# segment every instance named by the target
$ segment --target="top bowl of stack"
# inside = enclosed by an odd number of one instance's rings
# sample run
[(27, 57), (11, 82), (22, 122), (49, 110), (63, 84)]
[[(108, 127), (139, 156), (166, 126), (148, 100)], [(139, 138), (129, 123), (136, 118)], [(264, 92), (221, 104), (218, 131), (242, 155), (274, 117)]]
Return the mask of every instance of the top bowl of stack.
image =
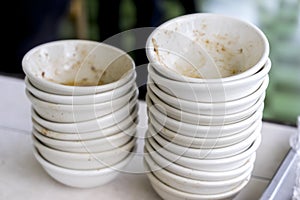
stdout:
[(198, 83), (203, 83), (224, 82), (243, 79), (256, 73), (264, 66), (267, 61), (269, 53), (269, 44), (267, 39), (263, 32), (250, 23), (234, 18), (227, 16), (203, 13), (204, 14), (191, 14), (175, 18), (161, 25), (152, 32), (147, 41), (146, 48), (146, 53), (151, 65), (160, 73), (170, 79), (183, 82)]
[(22, 63), (23, 69), (33, 86), (40, 90), (53, 94), (64, 95), (88, 95), (113, 90), (123, 85), (131, 79), (134, 78), (134, 72), (135, 64), (131, 57), (125, 52), (112, 46), (97, 42), (82, 40), (64, 40), (43, 44), (32, 49), (24, 57)]

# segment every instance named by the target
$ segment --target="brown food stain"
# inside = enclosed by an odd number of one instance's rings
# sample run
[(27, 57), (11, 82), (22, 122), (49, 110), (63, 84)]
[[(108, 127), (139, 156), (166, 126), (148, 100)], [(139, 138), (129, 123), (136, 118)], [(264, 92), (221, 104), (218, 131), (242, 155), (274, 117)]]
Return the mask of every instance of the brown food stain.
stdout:
[(63, 85), (71, 86), (75, 86), (74, 81), (70, 81), (70, 82), (63, 83)]
[(80, 81), (78, 81), (74, 82), (76, 81), (71, 81), (63, 83), (61, 83), (62, 85), (71, 86), (94, 86), (103, 85), (104, 83), (104, 82), (100, 80), (97, 85), (93, 84), (89, 84), (87, 83), (88, 79), (86, 78), (84, 78)]
[(159, 48), (155, 39), (153, 38), (152, 37), (153, 48), (154, 46), (154, 51), (157, 55), (159, 58), (159, 54), (158, 49)]
[(93, 66), (91, 66), (91, 70), (94, 72), (97, 72), (96, 68)]
[(154, 52), (156, 53), (158, 61), (159, 62), (164, 65), (164, 66), (168, 68), (167, 64), (166, 66), (165, 64), (161, 59), (161, 57), (160, 57), (158, 49), (159, 47), (156, 40), (153, 38), (152, 37), (152, 41), (151, 39), (154, 48)]
[(81, 64), (80, 60), (79, 62), (78, 60), (77, 62), (73, 64), (71, 68), (74, 69), (80, 68)]
[(83, 82), (87, 82), (88, 80), (88, 78), (84, 78), (80, 81)]
[(237, 70), (236, 69), (232, 69), (231, 73), (232, 75), (237, 74)]
[(98, 85), (104, 85), (104, 82), (101, 80), (99, 80), (98, 83)]
[(47, 136), (49, 132), (47, 129), (42, 128), (40, 132), (44, 135), (46, 135)]

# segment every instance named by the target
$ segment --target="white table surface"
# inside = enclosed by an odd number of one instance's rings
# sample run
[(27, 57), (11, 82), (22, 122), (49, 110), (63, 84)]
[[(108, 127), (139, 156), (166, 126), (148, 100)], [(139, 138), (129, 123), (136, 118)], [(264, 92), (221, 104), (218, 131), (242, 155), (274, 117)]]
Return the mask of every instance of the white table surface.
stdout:
[[(143, 173), (142, 162), (143, 139), (138, 140), (138, 154), (126, 168), (137, 173), (122, 173), (112, 182), (106, 185), (100, 187), (89, 189), (79, 189), (66, 186), (57, 182), (47, 175), (43, 169), (35, 159), (32, 153), (31, 129), (30, 104), (24, 93), (25, 89), (25, 85), (23, 80), (8, 77), (0, 76), (0, 90), (1, 94), (0, 103), (0, 131), (1, 135), (0, 144), (0, 200), (39, 199), (37, 200), (58, 199), (70, 199), (74, 200), (85, 199), (108, 199), (137, 200), (151, 200), (160, 199), (151, 186), (145, 174)], [(289, 143), (289, 139), (290, 135), (296, 132), (296, 128), (264, 122), (262, 132), (262, 143), (257, 152), (257, 157), (252, 177), (248, 185), (237, 195), (235, 199), (242, 200), (254, 200), (259, 198), (265, 189), (290, 148)], [(146, 106), (144, 102), (140, 102), (140, 111), (139, 109), (140, 122), (138, 128), (139, 135), (142, 136), (145, 132), (147, 127), (146, 122)]]

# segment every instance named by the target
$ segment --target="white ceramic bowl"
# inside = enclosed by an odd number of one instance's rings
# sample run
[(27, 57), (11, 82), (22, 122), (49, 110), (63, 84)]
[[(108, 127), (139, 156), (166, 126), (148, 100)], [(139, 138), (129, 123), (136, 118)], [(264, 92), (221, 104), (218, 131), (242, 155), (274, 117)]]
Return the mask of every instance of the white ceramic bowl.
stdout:
[[(187, 167), (184, 167), (175, 163), (171, 162), (156, 152), (154, 151), (151, 152), (151, 156), (148, 152), (146, 148), (145, 150), (144, 157), (148, 162), (149, 164), (150, 160), (157, 164), (157, 169), (154, 168), (154, 170), (158, 170), (162, 168), (168, 171), (183, 177), (196, 180), (215, 181), (219, 181), (232, 179), (238, 177), (250, 168), (253, 168), (255, 160), (256, 160), (256, 156), (254, 153), (247, 162), (243, 165), (235, 169), (230, 170), (218, 171), (207, 171), (191, 169)], [(150, 148), (151, 150), (151, 145)]]
[(248, 118), (242, 121), (231, 124), (209, 126), (201, 125), (196, 125), (183, 122), (173, 119), (154, 109), (149, 109), (148, 114), (149, 120), (150, 118), (150, 123), (156, 123), (151, 121), (156, 121), (162, 126), (160, 127), (165, 127), (174, 132), (178, 133), (182, 135), (193, 137), (199, 137), (212, 138), (228, 136), (233, 135), (242, 131), (246, 130), (252, 124), (256, 121), (261, 120), (262, 116), (263, 108), (264, 108), (262, 104), (257, 111), (252, 115)]
[(242, 141), (249, 137), (254, 131), (259, 130), (260, 130), (262, 125), (262, 121), (256, 121), (252, 124), (246, 129), (236, 134), (223, 137), (210, 138), (206, 137), (191, 137), (179, 134), (174, 132), (170, 130), (165, 127), (162, 127), (158, 122), (153, 120), (152, 122), (153, 123), (148, 125), (148, 129), (150, 133), (157, 133), (173, 143), (179, 145), (192, 148), (208, 148), (213, 146), (215, 148), (227, 147), (228, 146), (233, 145)]
[(135, 72), (133, 78), (129, 80), (121, 86), (112, 90), (107, 91), (100, 93), (93, 94), (87, 95), (76, 96), (70, 95), (60, 95), (48, 93), (38, 89), (33, 86), (30, 82), (27, 76), (25, 78), (26, 89), (27, 89), (35, 96), (40, 99), (48, 102), (53, 103), (72, 105), (76, 105), (93, 104), (101, 103), (115, 99), (122, 96), (131, 91), (136, 79), (136, 74)]
[(240, 184), (240, 185), (233, 189), (227, 192), (223, 193), (209, 195), (199, 194), (194, 194), (180, 191), (169, 186), (163, 183), (158, 179), (152, 173), (148, 173), (146, 174), (149, 179), (152, 186), (162, 199), (167, 200), (180, 200), (184, 199), (193, 200), (206, 200), (227, 199), (231, 199), (246, 186), (249, 181), (249, 179), (247, 179)]
[(35, 148), (33, 150), (34, 155), (37, 160), (49, 175), (54, 179), (59, 182), (72, 187), (85, 188), (89, 188), (103, 185), (108, 183), (115, 179), (123, 168), (129, 163), (133, 156), (133, 154), (131, 154), (123, 160), (115, 165), (108, 168), (99, 169), (93, 170), (76, 170), (68, 169), (54, 165), (47, 161), (39, 154)]
[(211, 195), (228, 192), (239, 186), (239, 185), (245, 181), (249, 181), (253, 168), (248, 169), (239, 176), (235, 178), (227, 180), (216, 181), (212, 181), (196, 180), (180, 176), (167, 171), (162, 168), (158, 170), (155, 163), (150, 160), (145, 163), (155, 176), (163, 183), (175, 189), (180, 191), (194, 194), (207, 195)]
[(116, 134), (109, 136), (101, 138), (89, 140), (67, 141), (58, 140), (46, 137), (34, 129), (32, 131), (33, 135), (44, 144), (49, 147), (54, 149), (57, 150), (68, 152), (79, 153), (93, 153), (107, 151), (112, 150), (118, 148), (122, 146), (128, 142), (134, 137), (135, 137), (136, 132), (136, 128), (132, 126), (131, 130), (126, 131), (126, 133), (124, 132), (120, 132)]
[(240, 79), (248, 77), (260, 70), (267, 60), (269, 55), (269, 44), (267, 39), (263, 32), (254, 25), (236, 18), (216, 14), (199, 13), (177, 17), (168, 21), (156, 28), (148, 38), (146, 45), (146, 51), (148, 59), (153, 66), (163, 74), (172, 79), (188, 82), (214, 82), (216, 78), (222, 78), (222, 82)]
[[(171, 152), (180, 156), (181, 156), (198, 159), (217, 159), (224, 158), (236, 155), (241, 153), (245, 151), (250, 147), (260, 134), (260, 130), (257, 130), (247, 138), (244, 140), (238, 143), (229, 146), (216, 148), (213, 144), (210, 148), (202, 148), (202, 144), (197, 148), (185, 147), (189, 145), (187, 143), (186, 146), (182, 146), (172, 143), (172, 141), (169, 141), (165, 139), (158, 134), (154, 132), (153, 135), (149, 134), (148, 133), (148, 137), (152, 136), (155, 141), (161, 146), (165, 149)], [(216, 139), (216, 143), (217, 141), (219, 139)]]
[[(224, 158), (236, 155), (241, 153), (248, 149), (259, 136), (261, 134), (261, 130), (259, 129), (255, 130), (249, 137), (237, 143), (224, 147), (215, 147), (215, 143), (210, 146), (201, 147), (204, 145), (200, 145), (196, 148), (192, 147), (188, 147), (189, 145), (190, 144), (185, 144), (185, 146), (178, 145), (172, 142), (165, 139), (152, 129), (149, 129), (148, 133), (148, 137), (153, 137), (156, 142), (165, 149), (175, 154), (182, 156), (199, 159), (213, 159)], [(217, 143), (218, 139), (217, 137), (214, 142)]]
[(133, 59), (125, 52), (115, 47), (106, 44), (93, 41), (79, 40), (62, 40), (43, 44), (36, 47), (27, 52), (22, 61), (23, 70), (33, 85), (40, 90), (50, 93), (62, 95), (85, 95), (98, 93), (115, 89), (125, 84), (128, 80), (133, 78), (135, 66)]
[[(222, 82), (222, 80), (217, 81), (212, 83), (192, 83), (175, 81), (167, 78), (157, 72), (149, 63), (148, 67), (148, 71), (151, 78), (148, 78), (148, 83), (152, 84), (154, 83), (163, 91), (169, 94), (178, 98), (190, 101), (196, 101), (213, 103), (214, 102), (221, 102), (230, 101), (242, 98), (247, 96), (251, 94), (257, 90), (261, 85), (267, 76), (271, 68), (271, 62), (269, 59), (264, 66), (260, 71), (253, 75), (242, 79), (232, 81)], [(150, 82), (153, 81), (153, 83)]]
[(33, 126), (34, 130), (35, 129), (41, 134), (47, 137), (52, 138), (57, 140), (68, 141), (88, 140), (110, 136), (122, 131), (126, 133), (128, 133), (126, 132), (132, 128), (130, 127), (136, 127), (138, 122), (137, 111), (136, 109), (135, 112), (130, 115), (132, 116), (125, 119), (116, 125), (104, 129), (83, 133), (65, 133), (53, 131), (47, 129), (39, 124), (34, 120), (32, 120)]
[(168, 116), (176, 120), (192, 124), (199, 125), (217, 125), (230, 124), (238, 122), (243, 120), (249, 117), (263, 104), (265, 97), (265, 93), (260, 97), (259, 98), (255, 104), (248, 109), (234, 114), (214, 115), (205, 115), (189, 113), (173, 107), (167, 104), (162, 101), (154, 94), (153, 94), (151, 90), (147, 91), (146, 99), (147, 105), (150, 110), (154, 109), (155, 110), (167, 115)]
[(88, 121), (73, 123), (60, 123), (48, 121), (42, 118), (32, 109), (31, 115), (33, 119), (48, 130), (59, 132), (68, 133), (82, 133), (100, 130), (113, 126), (114, 126), (125, 119), (126, 118), (131, 117), (131, 113), (135, 112), (138, 108), (137, 100), (136, 99), (132, 99), (130, 103), (122, 108), (113, 113), (104, 116), (99, 118), (93, 119)]
[(112, 166), (118, 163), (126, 157), (128, 156), (135, 146), (136, 139), (134, 138), (127, 143), (120, 147), (109, 151), (105, 151), (98, 153), (74, 153), (61, 151), (50, 148), (41, 143), (39, 140), (34, 137), (32, 137), (34, 145), (43, 158), (55, 165), (66, 168), (70, 169), (81, 170), (100, 169)]
[(239, 154), (229, 157), (217, 159), (199, 159), (191, 158), (180, 156), (169, 151), (163, 148), (158, 144), (156, 142), (153, 138), (148, 138), (145, 142), (145, 146), (149, 154), (152, 155), (152, 151), (157, 152), (162, 156), (170, 161), (187, 168), (198, 170), (209, 171), (213, 172), (214, 171), (226, 171), (236, 169), (242, 166), (247, 162), (248, 162), (251, 156), (256, 153), (256, 151), (259, 146), (261, 142), (261, 136), (259, 136), (255, 141), (251, 147), (245, 151)]
[(32, 103), (32, 105), (37, 114), (46, 120), (54, 122), (65, 123), (73, 123), (86, 121), (94, 119), (99, 118), (112, 113), (120, 109), (129, 103), (131, 99), (137, 99), (138, 95), (138, 91), (137, 87), (133, 87), (131, 91), (124, 95), (118, 98), (113, 100), (95, 104), (77, 105), (70, 105), (51, 103), (41, 100), (32, 95), (27, 89), (26, 94), (28, 98)]
[[(223, 102), (219, 103), (209, 103), (199, 102), (187, 101), (173, 96), (166, 93), (161, 90), (154, 84), (147, 84), (148, 91), (150, 91), (162, 100), (167, 104), (173, 107), (189, 113), (197, 114), (210, 115), (220, 115), (224, 116), (224, 114), (233, 114), (241, 112), (247, 110), (252, 107), (255, 103), (265, 92), (269, 83), (269, 77), (267, 76), (264, 81), (262, 85), (253, 93), (245, 97), (236, 100)], [(150, 77), (150, 82), (153, 82)]]

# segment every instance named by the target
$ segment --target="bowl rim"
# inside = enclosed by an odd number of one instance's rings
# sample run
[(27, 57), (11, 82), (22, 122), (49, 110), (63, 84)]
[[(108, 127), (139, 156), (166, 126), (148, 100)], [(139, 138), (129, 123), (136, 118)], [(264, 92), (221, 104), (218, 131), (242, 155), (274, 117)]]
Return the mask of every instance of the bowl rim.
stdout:
[[(148, 131), (147, 133), (148, 137), (152, 137), (156, 142), (158, 144), (168, 151), (178, 155), (180, 152), (180, 156), (198, 159), (205, 159), (209, 160), (214, 159), (230, 157), (241, 153), (247, 150), (253, 143), (258, 137), (260, 135), (261, 131), (260, 129), (257, 129), (248, 137), (237, 143), (228, 146), (222, 147), (218, 147), (214, 148), (214, 146), (213, 146), (209, 148), (205, 148), (199, 147), (200, 148), (187, 147), (177, 144), (171, 142), (166, 139), (159, 134), (155, 134), (151, 133)], [(159, 151), (159, 148), (155, 150)]]
[(135, 137), (136, 133), (137, 132), (135, 127), (133, 126), (131, 126), (129, 132), (124, 133), (123, 131), (122, 131), (112, 135), (100, 138), (88, 140), (67, 141), (59, 140), (47, 137), (40, 133), (35, 129), (33, 127), (32, 132), (32, 133), (37, 139), (46, 144), (49, 144), (62, 147), (75, 148), (80, 148), (84, 146), (92, 146), (96, 144), (101, 144), (99, 143), (107, 142), (109, 143), (116, 140), (120, 140), (127, 136), (130, 137)]
[[(217, 86), (221, 84), (224, 88), (229, 87), (233, 87), (237, 85), (246, 84), (250, 81), (260, 80), (267, 76), (272, 64), (270, 59), (268, 59), (261, 69), (261, 70), (251, 76), (235, 80), (228, 81), (224, 81), (221, 79), (216, 79), (213, 81), (207, 81), (209, 82), (204, 81), (199, 83), (195, 83), (182, 81), (178, 81), (170, 79), (161, 74), (156, 70), (153, 67), (150, 63), (147, 65), (147, 69), (150, 76), (154, 83), (159, 84), (156, 80), (158, 80), (165, 83), (176, 86), (177, 87), (181, 87), (185, 86), (186, 88), (186, 84), (188, 84), (190, 88), (196, 88), (200, 86), (209, 87), (214, 87), (216, 84)], [(207, 79), (202, 79), (205, 80)]]
[[(221, 128), (220, 127), (224, 128), (221, 130), (226, 130), (226, 128), (237, 127), (239, 127), (241, 124), (251, 122), (258, 118), (259, 115), (263, 113), (262, 112), (264, 108), (264, 103), (262, 103), (254, 113), (242, 121), (236, 122), (231, 124), (211, 125), (203, 125), (197, 124), (197, 125), (184, 122), (180, 121), (163, 114), (156, 109), (150, 109), (149, 114), (150, 112), (150, 120), (151, 118), (160, 119), (166, 119), (163, 121), (167, 122), (173, 126), (178, 126), (178, 124), (182, 127), (190, 129), (199, 130), (203, 129), (207, 130), (211, 129), (211, 130), (215, 127)], [(157, 120), (158, 122), (160, 121), (158, 120)]]
[(53, 164), (43, 158), (35, 147), (32, 148), (32, 149), (34, 156), (38, 162), (42, 165), (42, 167), (57, 173), (68, 175), (77, 176), (89, 176), (102, 175), (110, 173), (119, 172), (121, 168), (122, 168), (129, 163), (128, 162), (132, 159), (133, 155), (133, 153), (131, 153), (124, 159), (118, 163), (110, 167), (102, 168), (103, 169), (89, 170), (79, 170), (64, 168)]
[[(181, 176), (168, 171), (163, 168), (159, 169), (161, 170), (156, 170), (152, 171), (150, 164), (146, 161), (152, 173), (154, 173), (156, 176), (156, 172), (164, 174), (164, 176), (172, 177), (169, 179), (176, 179), (176, 182), (180, 184), (188, 184), (197, 185), (201, 187), (201, 185), (206, 186), (212, 187), (213, 186), (219, 187), (224, 185), (228, 185), (242, 181), (250, 175), (252, 171), (254, 166), (251, 166), (242, 173), (241, 175), (231, 179), (214, 181), (209, 181), (192, 179)], [(152, 164), (156, 165), (158, 164), (154, 161), (150, 159), (149, 160), (153, 162)]]
[[(210, 13), (196, 13), (192, 14), (188, 14), (181, 16), (176, 17), (167, 21), (163, 23), (155, 29), (152, 32), (148, 37), (146, 43), (146, 55), (148, 59), (152, 64), (161, 69), (168, 72), (175, 76), (178, 76), (178, 74), (170, 69), (166, 69), (160, 65), (150, 61), (156, 61), (153, 50), (152, 39), (159, 31), (164, 30), (169, 30), (165, 28), (171, 24), (176, 23), (180, 21), (187, 21), (188, 18), (191, 22), (192, 21), (199, 18), (208, 17), (216, 17), (237, 22), (245, 25), (249, 27), (255, 31), (262, 39), (265, 49), (263, 54), (255, 65), (250, 67), (249, 69), (241, 73), (234, 75), (228, 77), (222, 78), (221, 77), (222, 81), (230, 81), (246, 77), (253, 74), (258, 71), (261, 66), (265, 63), (268, 58), (270, 51), (270, 47), (269, 42), (266, 36), (257, 26), (252, 23), (248, 21), (244, 20), (231, 16), (222, 14)], [(213, 82), (217, 79), (210, 78), (212, 79), (202, 79), (185, 76), (184, 79), (190, 82)]]
[[(98, 90), (103, 91), (108, 91), (117, 86), (121, 85), (122, 80), (129, 78), (135, 70), (135, 63), (133, 59), (129, 54), (117, 47), (107, 44), (100, 42), (90, 40), (76, 39), (63, 39), (61, 40), (53, 41), (38, 45), (29, 50), (24, 56), (22, 60), (22, 68), (25, 74), (32, 81), (30, 82), (35, 82), (40, 84), (44, 87), (48, 89), (50, 88), (56, 91), (58, 90), (62, 93), (67, 92), (71, 94), (78, 94), (76, 93), (85, 94), (91, 94), (91, 91), (97, 92)], [(30, 66), (27, 61), (31, 55), (40, 49), (51, 46), (65, 44), (68, 43), (89, 44), (97, 47), (101, 46), (116, 51), (120, 53), (120, 55), (125, 55), (127, 59), (131, 60), (131, 69), (121, 76), (121, 78), (114, 82), (103, 85), (93, 86), (73, 86), (65, 85), (54, 82), (49, 81), (45, 79), (35, 76), (30, 69)]]
[(151, 184), (154, 188), (157, 187), (161, 190), (168, 194), (175, 195), (178, 197), (192, 199), (196, 200), (197, 199), (213, 199), (230, 197), (238, 192), (247, 185), (250, 179), (249, 177), (249, 180), (247, 179), (241, 184), (228, 192), (221, 193), (212, 195), (196, 194), (180, 191), (169, 186), (161, 182), (152, 172), (146, 174), (149, 179)]
[[(196, 164), (194, 163), (201, 164), (210, 164), (208, 165), (216, 164), (220, 165), (221, 164), (231, 163), (232, 162), (242, 160), (252, 155), (257, 149), (260, 145), (262, 139), (260, 134), (259, 136), (247, 150), (239, 154), (232, 156), (224, 158), (219, 158), (208, 160), (201, 160), (193, 158), (183, 157), (182, 156), (176, 160), (180, 159), (184, 161), (184, 162), (191, 163)], [(160, 151), (156, 151), (157, 148), (155, 148), (161, 146), (155, 141), (151, 138), (147, 138), (147, 139), (145, 142), (146, 147), (147, 147), (151, 146), (154, 151), (159, 153), (159, 155), (160, 155), (167, 159), (167, 158), (163, 156), (160, 152), (161, 151), (163, 151), (170, 155), (173, 155), (177, 157), (179, 156), (165, 149), (159, 147)], [(151, 155), (151, 152), (147, 149), (150, 155)], [(173, 162), (175, 161), (170, 161)]]
[[(223, 141), (221, 142), (231, 140), (238, 138), (240, 138), (240, 134), (244, 136), (242, 138), (246, 139), (245, 136), (247, 136), (251, 135), (254, 131), (259, 130), (261, 130), (263, 124), (259, 121), (255, 121), (246, 129), (242, 131), (232, 135), (221, 136), (216, 138), (210, 137), (198, 137), (196, 136), (192, 137), (180, 134), (175, 132), (171, 130), (166, 127), (163, 127), (164, 130), (157, 130), (157, 126), (161, 126), (156, 121), (154, 125), (153, 123), (148, 126), (148, 130), (153, 132), (154, 131), (155, 132), (165, 139), (168, 140), (166, 137), (171, 138), (173, 139), (173, 143), (182, 146), (182, 145), (176, 142), (177, 140), (182, 141), (189, 141), (192, 143), (196, 140), (196, 143), (202, 143), (206, 141), (214, 142), (216, 139)], [(192, 144), (191, 146), (188, 148), (193, 148)], [(218, 148), (220, 147), (215, 147)]]
[[(150, 123), (155, 122), (157, 125), (158, 126), (164, 127), (171, 131), (176, 133), (182, 135), (189, 137), (196, 137), (201, 138), (206, 137), (208, 138), (225, 137), (231, 136), (235, 134), (239, 134), (240, 132), (244, 131), (254, 124), (257, 121), (261, 121), (262, 115), (260, 113), (254, 121), (245, 119), (247, 120), (247, 125), (243, 126), (243, 128), (239, 130), (234, 130), (240, 127), (235, 124), (226, 124), (226, 129), (223, 128), (222, 130), (217, 129), (212, 131), (208, 134), (208, 132), (209, 130), (202, 131), (198, 128), (196, 130), (192, 129), (197, 132), (189, 132), (181, 128), (177, 129), (177, 133), (168, 126), (162, 125), (149, 111), (148, 118)], [(207, 128), (208, 129), (212, 127), (208, 126), (201, 125), (203, 127)], [(196, 127), (201, 127), (199, 126)]]
[[(73, 123), (64, 123), (52, 122), (44, 119), (39, 116), (33, 108), (31, 108), (31, 115), (33, 119), (43, 126), (50, 130), (56, 131), (58, 132), (73, 133), (75, 129), (78, 130), (78, 126), (83, 126), (84, 128), (84, 132), (89, 132), (94, 131), (99, 129), (100, 128), (94, 129), (92, 130), (90, 125), (94, 123), (95, 121), (98, 125), (99, 122), (104, 121), (111, 120), (112, 115), (113, 115), (115, 120), (120, 113), (123, 114), (126, 110), (127, 105), (112, 113), (101, 117), (86, 121)], [(131, 114), (137, 112), (139, 107), (137, 103), (136, 104), (137, 98), (137, 97), (133, 99), (132, 99), (128, 106), (130, 112), (128, 116), (131, 116)], [(126, 118), (126, 116), (122, 116), (117, 123), (121, 122), (122, 121)], [(102, 129), (106, 128), (111, 126), (109, 126), (105, 125)]]
[[(150, 124), (148, 128), (149, 129), (155, 129), (153, 130), (159, 133), (163, 132), (163, 133), (159, 135), (164, 135), (167, 137), (178, 138), (178, 140), (188, 140), (197, 141), (197, 143), (201, 143), (208, 140), (214, 141), (216, 139), (212, 137), (200, 137), (194, 136), (194, 137), (183, 135), (179, 133), (177, 133), (171, 130), (166, 127), (162, 127), (164, 128), (164, 131), (157, 130), (157, 126), (161, 126), (158, 122), (154, 121), (156, 122)], [(218, 136), (218, 139), (221, 140), (230, 140), (237, 137), (237, 135), (244, 135), (246, 131), (247, 134), (245, 135), (248, 135), (255, 131), (257, 129), (261, 129), (262, 125), (263, 124), (259, 121), (255, 121), (246, 129), (242, 131), (235, 134), (223, 136)], [(174, 136), (176, 137), (171, 137)]]
[[(24, 80), (26, 87), (32, 94), (42, 100), (47, 101), (50, 103), (56, 103), (70, 105), (70, 102), (72, 102), (71, 105), (80, 105), (89, 104), (85, 102), (92, 102), (84, 99), (91, 99), (95, 100), (98, 99), (102, 99), (107, 96), (110, 97), (114, 95), (115, 94), (122, 93), (121, 91), (125, 89), (129, 90), (132, 86), (136, 79), (136, 73), (134, 73), (133, 78), (128, 80), (125, 84), (115, 89), (99, 93), (84, 95), (75, 96), (73, 95), (61, 95), (45, 92), (47, 91), (40, 90), (37, 88), (32, 84), (27, 76), (26, 75)], [(124, 94), (120, 96), (122, 96), (127, 92), (124, 92)], [(100, 103), (103, 102), (102, 100)], [(80, 102), (82, 103), (77, 103)]]
[[(147, 93), (146, 97), (146, 101), (148, 106), (152, 106), (157, 110), (161, 112), (160, 108), (158, 107), (163, 107), (168, 115), (169, 112), (172, 115), (179, 116), (184, 119), (187, 120), (190, 118), (195, 119), (199, 122), (203, 120), (206, 121), (213, 121), (213, 119), (223, 120), (224, 124), (227, 120), (232, 120), (232, 118), (240, 118), (240, 120), (244, 120), (246, 115), (247, 117), (249, 113), (253, 114), (260, 106), (264, 102), (265, 96), (265, 92), (260, 96), (258, 98), (256, 102), (248, 109), (246, 109), (242, 111), (230, 114), (226, 114), (226, 110), (224, 105), (224, 115), (212, 115), (200, 114), (190, 113), (172, 106), (166, 103), (162, 100), (150, 90), (148, 90)], [(156, 106), (157, 103), (160, 106)], [(185, 121), (183, 121), (187, 123), (189, 122)], [(230, 123), (226, 123), (226, 124), (230, 124), (231, 122)], [(243, 118), (239, 117), (243, 116)], [(176, 117), (171, 117), (174, 118)]]
[[(221, 102), (203, 102), (197, 101), (199, 102), (187, 100), (175, 97), (163, 91), (153, 82), (150, 85), (148, 82), (147, 87), (147, 88), (151, 89), (152, 92), (158, 96), (160, 96), (165, 99), (169, 99), (167, 100), (174, 103), (173, 104), (179, 103), (180, 105), (185, 104), (185, 105), (196, 104), (198, 108), (199, 107), (207, 107), (212, 105), (224, 105), (225, 102), (226, 104), (226, 106), (236, 106), (237, 103), (243, 103), (251, 101), (254, 99), (257, 99), (257, 94), (261, 95), (264, 92), (267, 87), (269, 83), (269, 78), (267, 75), (261, 86), (254, 92), (253, 93), (241, 98), (233, 100)], [(151, 78), (147, 80), (153, 81), (151, 77), (148, 77)]]
[(37, 97), (33, 94), (27, 89), (25, 89), (25, 91), (26, 95), (31, 102), (37, 106), (53, 110), (72, 110), (75, 108), (80, 111), (93, 109), (98, 109), (103, 107), (107, 108), (107, 107), (111, 106), (117, 102), (118, 102), (118, 104), (126, 99), (130, 100), (132, 98), (136, 98), (134, 97), (138, 95), (138, 89), (136, 85), (131, 86), (132, 89), (123, 95), (109, 101), (101, 102), (101, 103), (81, 104), (62, 104), (49, 102), (41, 99)]
[(37, 138), (33, 135), (32, 134), (32, 138), (33, 144), (38, 150), (40, 153), (40, 148), (47, 152), (51, 152), (51, 154), (55, 154), (56, 156), (74, 159), (85, 159), (86, 157), (95, 156), (105, 156), (105, 157), (117, 154), (119, 154), (125, 151), (130, 152), (131, 152), (131, 149), (135, 146), (136, 142), (137, 139), (134, 137), (128, 142), (125, 144), (117, 148), (105, 151), (99, 152), (85, 152), (81, 153), (71, 152), (62, 151), (57, 149), (54, 149), (50, 147), (45, 145)]
[[(150, 159), (154, 161), (160, 167), (173, 173), (184, 177), (183, 172), (183, 171), (190, 176), (192, 175), (190, 174), (198, 174), (195, 176), (204, 176), (221, 177), (225, 172), (227, 176), (230, 176), (238, 174), (246, 170), (251, 164), (254, 168), (254, 162), (256, 158), (256, 154), (254, 154), (249, 158), (249, 162), (247, 162), (241, 166), (241, 167), (229, 170), (221, 171), (209, 171), (192, 169), (181, 165), (170, 161), (158, 153), (154, 151), (150, 154), (146, 148), (144, 148), (145, 153), (146, 153), (145, 157), (150, 157), (147, 159)], [(164, 166), (165, 167), (161, 166), (161, 163), (165, 163)], [(149, 148), (153, 149), (150, 144)], [(158, 159), (153, 157), (159, 157), (159, 162)]]
[[(67, 137), (76, 137), (76, 139), (72, 139), (71, 141), (80, 139), (82, 136), (86, 136), (87, 134), (91, 135), (100, 133), (99, 132), (99, 130), (82, 133), (67, 133), (50, 130), (49, 130), (43, 126), (33, 119), (32, 120), (33, 128), (34, 128), (43, 135), (44, 135), (47, 137), (59, 140), (69, 140), (67, 139), (59, 139), (53, 136), (48, 136), (51, 135), (63, 135)], [(104, 137), (112, 135), (124, 130), (130, 127), (131, 126), (137, 126), (138, 120), (137, 112), (131, 114), (131, 117), (135, 119), (132, 120), (130, 117), (126, 118), (120, 122), (119, 121), (118, 126), (111, 126), (101, 130), (101, 137), (90, 138), (92, 139)], [(108, 129), (109, 131), (109, 133), (104, 133), (102, 132), (107, 132)], [(121, 127), (122, 129), (119, 128)]]

